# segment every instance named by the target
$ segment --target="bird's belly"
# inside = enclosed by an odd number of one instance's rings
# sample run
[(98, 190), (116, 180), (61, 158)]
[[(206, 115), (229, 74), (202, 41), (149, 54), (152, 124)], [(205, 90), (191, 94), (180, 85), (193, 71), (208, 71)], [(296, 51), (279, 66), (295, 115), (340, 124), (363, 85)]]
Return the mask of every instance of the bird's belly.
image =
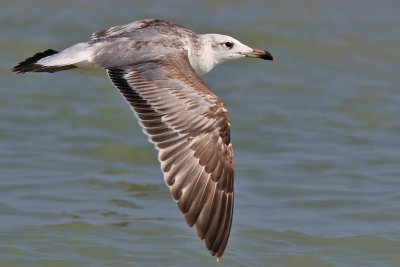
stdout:
[(107, 78), (107, 76), (106, 72), (104, 68), (101, 68), (95, 67), (95, 65), (87, 61), (83, 61), (81, 62), (73, 64), (78, 68), (72, 70), (79, 72), (84, 75), (100, 77)]

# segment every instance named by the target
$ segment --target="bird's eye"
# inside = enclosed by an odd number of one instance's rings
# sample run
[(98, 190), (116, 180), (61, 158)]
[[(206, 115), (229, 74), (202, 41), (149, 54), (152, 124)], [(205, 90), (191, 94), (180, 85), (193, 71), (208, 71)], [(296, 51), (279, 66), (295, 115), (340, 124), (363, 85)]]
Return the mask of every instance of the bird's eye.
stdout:
[(225, 42), (224, 45), (228, 48), (232, 48), (234, 44), (231, 42)]

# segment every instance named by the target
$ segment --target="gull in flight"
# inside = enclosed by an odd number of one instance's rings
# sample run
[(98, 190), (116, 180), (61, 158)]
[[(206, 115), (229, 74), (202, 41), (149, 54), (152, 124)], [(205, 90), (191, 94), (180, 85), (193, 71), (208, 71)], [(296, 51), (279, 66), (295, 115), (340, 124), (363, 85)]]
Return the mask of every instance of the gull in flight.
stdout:
[(15, 66), (12, 71), (16, 73), (39, 72), (47, 72), (51, 73), (70, 69), (87, 70), (88, 66), (107, 71), (108, 76), (130, 106), (143, 130), (158, 151), (158, 155), (165, 182), (189, 226), (196, 225), (198, 235), (212, 255), (220, 259), (227, 245), (232, 222), (234, 199), (234, 157), (230, 134), (230, 124), (226, 104), (199, 78), (218, 64), (229, 60), (247, 57), (273, 60), (272, 54), (264, 50), (251, 48), (229, 36), (217, 34), (197, 34), (192, 30), (174, 23), (161, 20), (146, 19), (98, 31), (92, 34), (90, 41), (76, 44), (59, 52), (51, 49), (36, 54)]

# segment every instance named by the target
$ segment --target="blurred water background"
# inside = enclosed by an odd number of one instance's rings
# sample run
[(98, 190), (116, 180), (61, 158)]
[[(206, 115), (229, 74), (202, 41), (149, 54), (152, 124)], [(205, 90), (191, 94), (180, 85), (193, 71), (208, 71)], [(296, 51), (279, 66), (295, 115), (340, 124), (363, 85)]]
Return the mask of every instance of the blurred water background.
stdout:
[[(262, 266), (400, 266), (400, 2), (395, 0), (307, 1), (221, 1), (123, 1), (58, 0), (16, 1), (1, 0), (0, 23), (0, 266), (185, 266), (189, 265)], [(74, 43), (87, 40), (94, 31), (144, 18), (160, 18), (185, 25), (200, 33), (230, 34), (249, 46), (269, 50), (276, 59), (273, 63), (247, 59), (224, 64), (202, 78), (229, 106), (236, 160), (234, 220), (230, 240), (222, 260), (218, 263), (205, 249), (194, 230), (188, 228), (164, 184), (154, 149), (143, 134), (130, 110), (110, 81), (69, 71), (53, 74), (12, 75), (9, 71), (16, 63), (37, 52), (50, 48), (60, 50)]]

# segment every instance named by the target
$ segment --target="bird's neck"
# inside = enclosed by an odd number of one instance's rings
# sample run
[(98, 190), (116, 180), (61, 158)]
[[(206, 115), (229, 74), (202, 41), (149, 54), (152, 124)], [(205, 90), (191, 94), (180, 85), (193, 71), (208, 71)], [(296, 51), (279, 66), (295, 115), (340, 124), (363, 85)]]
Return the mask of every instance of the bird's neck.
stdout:
[(200, 76), (205, 74), (212, 70), (218, 63), (212, 54), (212, 50), (210, 45), (209, 38), (206, 34), (199, 34), (195, 40), (192, 43), (189, 48), (188, 55), (190, 64), (197, 74)]

